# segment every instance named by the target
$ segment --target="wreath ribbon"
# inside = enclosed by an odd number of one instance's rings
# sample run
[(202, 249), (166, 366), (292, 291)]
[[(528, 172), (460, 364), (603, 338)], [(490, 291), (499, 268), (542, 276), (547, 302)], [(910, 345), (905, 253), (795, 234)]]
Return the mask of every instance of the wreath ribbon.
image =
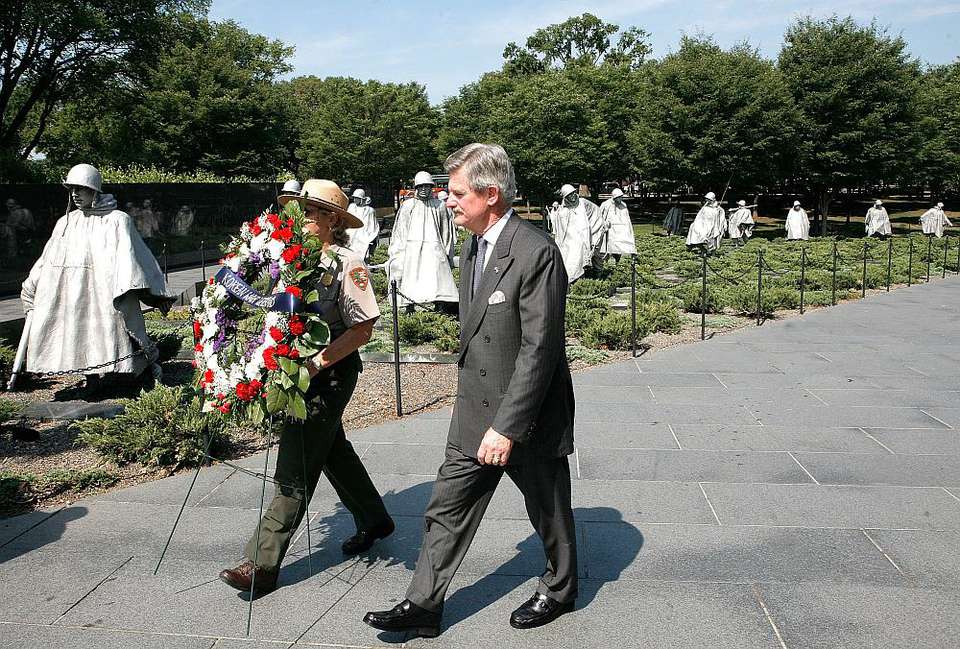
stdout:
[(223, 266), (215, 276), (215, 282), (221, 285), (232, 296), (257, 308), (288, 313), (295, 313), (307, 311), (322, 315), (322, 308), (320, 302), (307, 303), (290, 293), (284, 292), (271, 295), (262, 295), (235, 272)]

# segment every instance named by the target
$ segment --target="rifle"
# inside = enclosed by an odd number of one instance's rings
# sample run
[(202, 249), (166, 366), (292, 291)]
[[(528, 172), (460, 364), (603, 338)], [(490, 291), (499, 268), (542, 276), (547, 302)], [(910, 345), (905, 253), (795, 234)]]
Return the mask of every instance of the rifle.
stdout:
[(11, 375), (7, 385), (7, 391), (14, 391), (17, 376), (22, 370), (25, 364), (25, 359), (32, 320), (33, 310), (31, 309), (26, 316), (23, 330), (11, 372)]

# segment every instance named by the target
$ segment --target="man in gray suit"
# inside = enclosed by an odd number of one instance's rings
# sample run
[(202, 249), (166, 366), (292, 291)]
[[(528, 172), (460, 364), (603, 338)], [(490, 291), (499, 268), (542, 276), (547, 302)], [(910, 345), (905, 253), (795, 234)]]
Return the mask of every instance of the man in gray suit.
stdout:
[(571, 505), (568, 455), (573, 452), (574, 395), (565, 350), (564, 316), (567, 279), (559, 249), (549, 236), (520, 218), (510, 209), (516, 192), (514, 172), (506, 152), (498, 145), (473, 143), (448, 156), (445, 167), (450, 174), (448, 205), (455, 213), (455, 223), (474, 233), (462, 250), (460, 287), (461, 341), (457, 395), (446, 450), (425, 515), (424, 536), (416, 570), (404, 601), (390, 610), (366, 613), (365, 623), (386, 631), (408, 631), (431, 637), (438, 635), (446, 591), (471, 543), (501, 476), (506, 473), (523, 493), (528, 516), (544, 547), (547, 563), (534, 595), (511, 614), (510, 623), (516, 628), (538, 627), (573, 609), (578, 587), (575, 529)]

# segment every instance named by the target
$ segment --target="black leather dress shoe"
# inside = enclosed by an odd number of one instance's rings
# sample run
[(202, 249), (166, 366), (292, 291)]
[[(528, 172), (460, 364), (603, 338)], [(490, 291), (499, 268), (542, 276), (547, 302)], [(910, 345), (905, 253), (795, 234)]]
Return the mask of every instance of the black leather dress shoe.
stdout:
[(518, 629), (525, 629), (538, 627), (549, 623), (561, 615), (574, 610), (574, 602), (560, 603), (540, 593), (535, 593), (532, 597), (512, 613), (510, 619), (511, 626)]
[(406, 599), (389, 611), (368, 612), (363, 619), (366, 624), (380, 630), (399, 632), (410, 632), (423, 637), (435, 637), (439, 635), (442, 612), (432, 612), (418, 606)]
[(359, 531), (353, 536), (344, 541), (342, 545), (342, 551), (344, 555), (350, 556), (358, 554), (367, 550), (373, 545), (376, 540), (385, 538), (394, 532), (395, 526), (393, 521), (388, 519), (384, 524), (373, 529), (369, 530)]

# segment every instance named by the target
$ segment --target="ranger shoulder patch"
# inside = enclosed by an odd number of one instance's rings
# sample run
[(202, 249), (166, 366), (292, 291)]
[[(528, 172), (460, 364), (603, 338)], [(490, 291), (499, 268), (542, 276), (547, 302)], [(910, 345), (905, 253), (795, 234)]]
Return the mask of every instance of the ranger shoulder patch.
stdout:
[(369, 283), (369, 277), (365, 268), (357, 267), (350, 271), (349, 275), (353, 283), (361, 290), (366, 290)]

